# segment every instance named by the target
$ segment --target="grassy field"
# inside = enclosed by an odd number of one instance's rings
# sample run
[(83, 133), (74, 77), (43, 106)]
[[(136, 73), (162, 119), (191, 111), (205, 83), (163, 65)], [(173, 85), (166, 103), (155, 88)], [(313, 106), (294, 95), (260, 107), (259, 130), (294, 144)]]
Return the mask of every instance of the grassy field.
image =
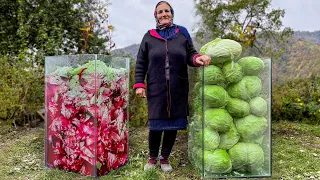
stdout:
[[(273, 172), (272, 179), (295, 179), (299, 180), (308, 179), (320, 179), (320, 126), (284, 122), (273, 124), (272, 133), (273, 146), (272, 150), (273, 156)], [(30, 179), (41, 180), (47, 179), (48, 180), (68, 180), (93, 179), (76, 174), (44, 168), (44, 139), (43, 141), (44, 133), (43, 124), (40, 127), (15, 131), (5, 135), (0, 136), (0, 180)], [(118, 170), (114, 171), (100, 179), (104, 180), (119, 179), (155, 180), (172, 179), (178, 180), (201, 179), (189, 163), (187, 157), (187, 131), (180, 131), (170, 160), (175, 170), (170, 174), (164, 174), (158, 168), (150, 171), (144, 172), (143, 167), (146, 162), (148, 153), (147, 142), (148, 129), (144, 128), (138, 128), (136, 129), (130, 128), (130, 163)]]

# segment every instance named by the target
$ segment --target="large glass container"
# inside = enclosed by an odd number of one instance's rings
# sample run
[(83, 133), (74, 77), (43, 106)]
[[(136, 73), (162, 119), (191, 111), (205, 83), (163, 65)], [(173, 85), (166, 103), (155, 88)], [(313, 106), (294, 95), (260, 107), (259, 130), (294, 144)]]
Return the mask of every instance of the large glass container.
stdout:
[(45, 165), (50, 168), (55, 168), (82, 174), (83, 175), (95, 177), (101, 176), (128, 163), (128, 113), (129, 81), (129, 58), (116, 56), (94, 55), (71, 55), (69, 56), (51, 56), (45, 58), (45, 107), (46, 111), (45, 132)]
[(240, 63), (241, 59), (221, 65), (211, 65), (207, 67), (201, 67), (196, 70), (193, 77), (197, 77), (195, 81), (190, 83), (190, 113), (188, 155), (191, 163), (203, 178), (225, 178), (248, 177), (271, 177), (271, 171), (271, 89), (271, 59), (265, 58), (250, 59), (255, 57), (244, 57), (249, 59)]

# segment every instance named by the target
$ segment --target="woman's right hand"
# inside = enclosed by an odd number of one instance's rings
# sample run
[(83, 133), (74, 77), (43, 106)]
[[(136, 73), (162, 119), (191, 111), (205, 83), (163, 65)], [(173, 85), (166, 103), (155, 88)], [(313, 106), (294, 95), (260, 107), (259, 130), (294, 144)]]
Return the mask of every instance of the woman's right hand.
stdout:
[(146, 97), (145, 88), (137, 88), (136, 91), (136, 95), (141, 96), (139, 97), (145, 98)]

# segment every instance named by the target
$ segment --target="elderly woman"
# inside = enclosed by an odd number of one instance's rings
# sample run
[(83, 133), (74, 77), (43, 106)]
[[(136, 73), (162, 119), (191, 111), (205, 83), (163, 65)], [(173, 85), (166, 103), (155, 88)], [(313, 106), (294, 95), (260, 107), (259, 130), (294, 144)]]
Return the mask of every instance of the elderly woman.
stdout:
[[(165, 1), (161, 1), (155, 6), (154, 16), (157, 22), (156, 29), (149, 30), (144, 36), (141, 43), (137, 57), (135, 73), (135, 83), (134, 87), (136, 94), (142, 97), (147, 97), (149, 125), (149, 158), (148, 163), (144, 166), (144, 170), (156, 167), (161, 139), (163, 133), (163, 138), (161, 150), (160, 165), (163, 172), (168, 173), (172, 172), (172, 166), (168, 163), (168, 158), (170, 154), (176, 138), (177, 130), (183, 130), (187, 127), (188, 105), (188, 93), (189, 89), (188, 74), (188, 66), (197, 67), (204, 65), (209, 65), (210, 61), (210, 57), (205, 55), (198, 54), (193, 45), (192, 40), (186, 28), (173, 23), (174, 12), (170, 4)], [(144, 84), (146, 74), (147, 87)], [(146, 87), (147, 91), (147, 96), (145, 92)]]

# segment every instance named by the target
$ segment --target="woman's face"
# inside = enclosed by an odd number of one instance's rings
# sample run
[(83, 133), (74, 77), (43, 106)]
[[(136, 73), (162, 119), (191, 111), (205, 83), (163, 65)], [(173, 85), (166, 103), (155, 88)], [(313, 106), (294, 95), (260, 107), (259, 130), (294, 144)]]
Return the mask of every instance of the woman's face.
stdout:
[(157, 18), (160, 23), (161, 24), (165, 24), (170, 22), (172, 18), (172, 15), (170, 10), (170, 6), (165, 3), (161, 3), (156, 9), (157, 14)]

